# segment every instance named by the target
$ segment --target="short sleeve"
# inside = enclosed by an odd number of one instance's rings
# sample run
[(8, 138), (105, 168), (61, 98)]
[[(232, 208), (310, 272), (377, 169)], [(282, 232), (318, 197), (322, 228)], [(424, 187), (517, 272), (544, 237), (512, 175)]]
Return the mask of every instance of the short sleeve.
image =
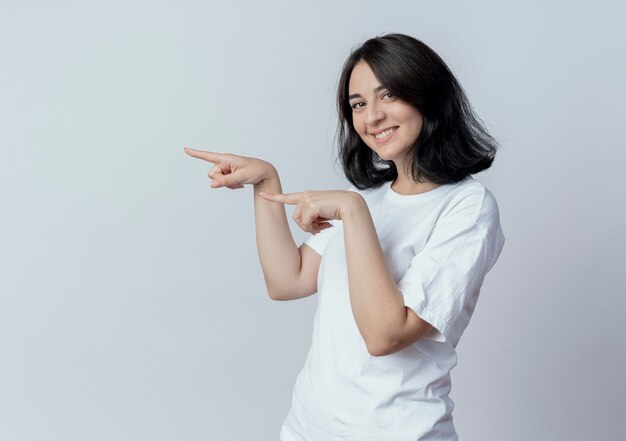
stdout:
[(325, 229), (314, 235), (312, 233), (303, 243), (309, 246), (317, 252), (318, 254), (323, 255), (324, 250), (332, 238), (336, 234), (338, 227), (338, 220), (332, 220), (328, 222), (334, 226)]
[(497, 205), (492, 195), (486, 189), (479, 194), (470, 195), (457, 203), (447, 212), (442, 214), (436, 223), (426, 244), (412, 259), (409, 267), (398, 282), (398, 286), (405, 300), (405, 305), (414, 310), (417, 315), (435, 327), (438, 332), (432, 339), (440, 341), (449, 340), (455, 346), (461, 334), (467, 325), (477, 302), (479, 292), (485, 276), (498, 258), (504, 243), (504, 238), (500, 225)]

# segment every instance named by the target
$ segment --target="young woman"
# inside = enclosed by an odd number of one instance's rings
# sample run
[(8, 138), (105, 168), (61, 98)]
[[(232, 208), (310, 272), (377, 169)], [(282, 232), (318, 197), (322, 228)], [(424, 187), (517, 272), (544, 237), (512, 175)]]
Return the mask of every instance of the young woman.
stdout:
[[(281, 441), (374, 441), (457, 440), (452, 415), (450, 370), (457, 364), (455, 348), (473, 313), (484, 277), (498, 259), (504, 243), (495, 197), (471, 175), (491, 167), (498, 146), (475, 115), (459, 83), (438, 55), (421, 41), (402, 34), (389, 34), (366, 41), (348, 56), (338, 85), (339, 157), (347, 179), (352, 185), (346, 190), (283, 193), (276, 169), (266, 161), (249, 157), (186, 149), (187, 154), (214, 163), (209, 172), (213, 188), (243, 188), (245, 184), (253, 184), (258, 252), (269, 296), (275, 300), (292, 300), (318, 293), (311, 348), (294, 387), (291, 408), (280, 433)], [(298, 248), (288, 228), (284, 204), (295, 204), (293, 218), (300, 228), (313, 234)]]

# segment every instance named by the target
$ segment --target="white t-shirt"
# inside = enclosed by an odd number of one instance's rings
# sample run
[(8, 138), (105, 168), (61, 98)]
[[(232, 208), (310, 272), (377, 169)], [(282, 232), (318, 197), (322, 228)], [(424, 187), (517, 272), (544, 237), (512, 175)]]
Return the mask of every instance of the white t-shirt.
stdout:
[(415, 195), (403, 195), (394, 191), (388, 181), (378, 188), (361, 191), (350, 185), (349, 190), (359, 192), (367, 203), (390, 271), (403, 296), (405, 305), (436, 328), (435, 332), (392, 354), (378, 357), (370, 355), (355, 322), (350, 303), (343, 225), (339, 220), (331, 221), (334, 226), (310, 237), (304, 242), (322, 256), (317, 281), (318, 304), (313, 324), (312, 345), (294, 387), (291, 410), (284, 421), (280, 435), (281, 441), (457, 441), (452, 418), (453, 403), (449, 396), (451, 387), (450, 372), (457, 362), (455, 348), (472, 315), (484, 277), (498, 259), (505, 241), (500, 224), (498, 207), (494, 196), (477, 180), (469, 176), (458, 183), (441, 185), (433, 190)]

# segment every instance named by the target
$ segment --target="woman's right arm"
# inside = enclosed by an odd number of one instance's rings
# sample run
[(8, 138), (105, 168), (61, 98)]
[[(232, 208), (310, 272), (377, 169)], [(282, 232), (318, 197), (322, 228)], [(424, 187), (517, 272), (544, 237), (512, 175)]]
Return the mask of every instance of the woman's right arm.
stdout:
[(317, 291), (317, 278), (321, 256), (307, 245), (297, 248), (288, 225), (284, 205), (268, 201), (259, 195), (261, 191), (272, 193), (282, 193), (279, 176), (273, 165), (263, 160), (230, 154), (203, 151), (185, 148), (186, 153), (191, 156), (211, 162), (215, 164), (208, 174), (213, 181), (211, 188), (226, 187), (232, 189), (244, 188), (244, 184), (252, 184), (254, 188), (254, 203), (256, 226), (256, 238), (259, 257), (268, 293), (273, 300), (291, 300), (309, 296)]
[(261, 191), (269, 193), (282, 193), (281, 183), (277, 172), (273, 167), (269, 176), (254, 186), (254, 204), (256, 224), (256, 236), (258, 252), (269, 296), (274, 300), (292, 300), (309, 296), (317, 291), (317, 277), (321, 256), (305, 244), (298, 248), (295, 243), (289, 228), (284, 205), (269, 201), (258, 195)]

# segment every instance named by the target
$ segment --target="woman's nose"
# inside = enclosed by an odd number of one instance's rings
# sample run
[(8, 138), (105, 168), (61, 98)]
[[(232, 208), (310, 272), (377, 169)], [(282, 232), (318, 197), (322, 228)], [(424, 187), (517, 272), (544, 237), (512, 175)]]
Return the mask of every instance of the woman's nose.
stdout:
[(374, 125), (383, 119), (384, 119), (385, 115), (381, 108), (375, 104), (369, 104), (367, 107), (366, 117), (368, 125)]

